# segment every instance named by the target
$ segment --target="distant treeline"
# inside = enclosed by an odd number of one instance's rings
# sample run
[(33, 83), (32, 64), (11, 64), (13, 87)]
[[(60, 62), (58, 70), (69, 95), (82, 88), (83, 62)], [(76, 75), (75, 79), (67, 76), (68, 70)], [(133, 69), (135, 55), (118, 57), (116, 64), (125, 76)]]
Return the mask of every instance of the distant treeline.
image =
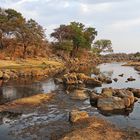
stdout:
[(122, 53), (114, 53), (110, 54), (102, 55), (102, 60), (107, 61), (130, 61), (128, 60), (135, 61), (140, 61), (140, 53), (138, 52), (136, 53), (128, 53), (130, 54)]

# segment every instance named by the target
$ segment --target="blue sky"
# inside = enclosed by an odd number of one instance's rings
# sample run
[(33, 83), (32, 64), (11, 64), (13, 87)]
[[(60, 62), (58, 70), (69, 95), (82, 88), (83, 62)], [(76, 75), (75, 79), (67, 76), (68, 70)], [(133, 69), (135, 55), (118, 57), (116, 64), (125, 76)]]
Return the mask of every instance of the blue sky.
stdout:
[(19, 11), (27, 18), (32, 18), (36, 20), (38, 22), (45, 28), (46, 28), (46, 33), (49, 39), (49, 35), (53, 30), (53, 29), (57, 27), (61, 24), (67, 24), (72, 21), (76, 21), (81, 22), (88, 26), (92, 26), (95, 27), (98, 32), (98, 37), (95, 39), (108, 39), (112, 40), (113, 46), (115, 52), (135, 52), (140, 51), (140, 0), (0, 0), (0, 6), (4, 8), (11, 8), (15, 9)]

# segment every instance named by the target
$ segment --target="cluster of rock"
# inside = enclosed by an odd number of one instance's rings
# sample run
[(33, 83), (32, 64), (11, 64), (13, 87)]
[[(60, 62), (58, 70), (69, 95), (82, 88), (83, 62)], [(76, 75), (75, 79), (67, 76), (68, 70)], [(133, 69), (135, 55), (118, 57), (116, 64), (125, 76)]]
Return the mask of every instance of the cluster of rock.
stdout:
[(73, 123), (77, 123), (76, 122), (81, 120), (86, 119), (89, 117), (88, 113), (86, 111), (72, 110), (69, 114), (69, 121)]
[[(98, 87), (102, 85), (103, 83), (110, 84), (114, 81), (117, 82), (118, 80), (118, 78), (111, 79), (111, 78), (106, 76), (102, 74), (96, 75), (96, 77), (92, 77), (88, 76), (83, 73), (76, 73), (75, 72), (66, 74), (61, 78), (55, 78), (55, 83), (58, 84), (73, 85), (85, 85), (94, 87)], [(127, 81), (125, 82), (135, 81), (136, 79), (131, 76), (125, 80)], [(125, 76), (123, 75), (125, 74), (121, 74), (117, 76), (122, 77)]]
[(65, 74), (62, 78), (63, 79), (56, 78), (55, 81), (57, 83), (62, 83), (66, 85), (78, 85), (83, 84), (93, 86), (101, 86), (102, 85), (102, 81), (101, 81), (96, 78), (92, 78), (88, 76), (84, 75), (86, 74), (80, 73), (67, 73), (69, 74)]
[(139, 97), (140, 99), (140, 89), (134, 89), (130, 88), (126, 89), (116, 89), (108, 88), (104, 88), (101, 93), (102, 94), (97, 94), (93, 92), (90, 95), (90, 100), (92, 105), (96, 105), (98, 109), (102, 110), (103, 111), (110, 111), (126, 109), (131, 108), (133, 106), (134, 102), (138, 100)]

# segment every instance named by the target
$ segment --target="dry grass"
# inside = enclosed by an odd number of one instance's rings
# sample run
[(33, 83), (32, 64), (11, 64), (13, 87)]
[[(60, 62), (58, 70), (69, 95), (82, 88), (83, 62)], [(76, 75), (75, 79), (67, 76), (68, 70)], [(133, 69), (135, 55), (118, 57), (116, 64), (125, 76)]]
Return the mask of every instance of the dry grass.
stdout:
[(104, 121), (106, 120), (99, 119), (95, 117), (92, 117), (84, 121), (79, 122), (80, 125), (75, 126), (75, 129), (71, 132), (65, 135), (61, 140), (126, 140), (128, 138), (126, 133), (114, 127), (114, 125), (112, 125), (108, 122)]
[(20, 68), (35, 68), (33, 67), (37, 68), (40, 68), (49, 66), (53, 66), (57, 67), (58, 65), (58, 67), (63, 66), (63, 64), (59, 62), (53, 61), (49, 61), (48, 59), (42, 58), (38, 58), (40, 59), (27, 59), (24, 61), (19, 61), (5, 60), (0, 60), (0, 68), (10, 68), (8, 69), (13, 68), (17, 69)]

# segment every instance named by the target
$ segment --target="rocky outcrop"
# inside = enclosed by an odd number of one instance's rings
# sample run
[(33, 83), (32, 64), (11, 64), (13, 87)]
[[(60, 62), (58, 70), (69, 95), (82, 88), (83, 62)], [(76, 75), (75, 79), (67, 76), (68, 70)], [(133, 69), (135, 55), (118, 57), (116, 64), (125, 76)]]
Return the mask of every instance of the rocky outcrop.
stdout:
[(120, 130), (113, 125), (112, 125), (108, 122), (102, 119), (95, 117), (90, 117), (88, 118), (83, 120), (78, 123), (73, 124), (73, 127), (74, 129), (68, 133), (67, 133), (59, 140), (125, 140), (129, 139), (127, 133), (123, 132), (125, 131)]
[(130, 91), (134, 94), (135, 98), (136, 97), (140, 98), (140, 89), (130, 88), (126, 89)]
[(69, 118), (70, 122), (75, 123), (81, 120), (86, 119), (89, 117), (88, 113), (84, 111), (72, 110), (69, 114)]
[(67, 73), (69, 74), (65, 74), (62, 79), (63, 79), (64, 84), (68, 85), (72, 85), (83, 84), (93, 86), (101, 86), (102, 84), (102, 82), (95, 78), (91, 78), (91, 77), (84, 75), (86, 74), (80, 73)]
[(125, 101), (129, 100), (127, 101), (131, 103), (130, 104), (126, 106), (128, 107), (133, 104), (134, 104), (134, 94), (130, 91), (125, 89), (121, 89), (117, 90), (116, 88), (114, 96), (120, 97), (121, 98), (125, 100)]
[(99, 98), (97, 105), (97, 107), (101, 110), (105, 111), (109, 111), (118, 110), (125, 109), (125, 101), (122, 99), (121, 98), (112, 96), (113, 97), (109, 97)]
[(98, 107), (98, 109), (102, 110), (103, 111), (110, 111), (126, 109), (132, 106), (137, 99), (134, 96), (133, 92), (127, 89), (115, 89), (109, 88), (106, 88), (102, 89), (102, 90), (101, 94), (92, 93), (90, 96), (90, 99), (91, 105), (94, 105)]
[(109, 83), (113, 83), (112, 82), (111, 78), (104, 76), (106, 75), (101, 74), (97, 77), (98, 79), (98, 80), (104, 83), (111, 84)]

